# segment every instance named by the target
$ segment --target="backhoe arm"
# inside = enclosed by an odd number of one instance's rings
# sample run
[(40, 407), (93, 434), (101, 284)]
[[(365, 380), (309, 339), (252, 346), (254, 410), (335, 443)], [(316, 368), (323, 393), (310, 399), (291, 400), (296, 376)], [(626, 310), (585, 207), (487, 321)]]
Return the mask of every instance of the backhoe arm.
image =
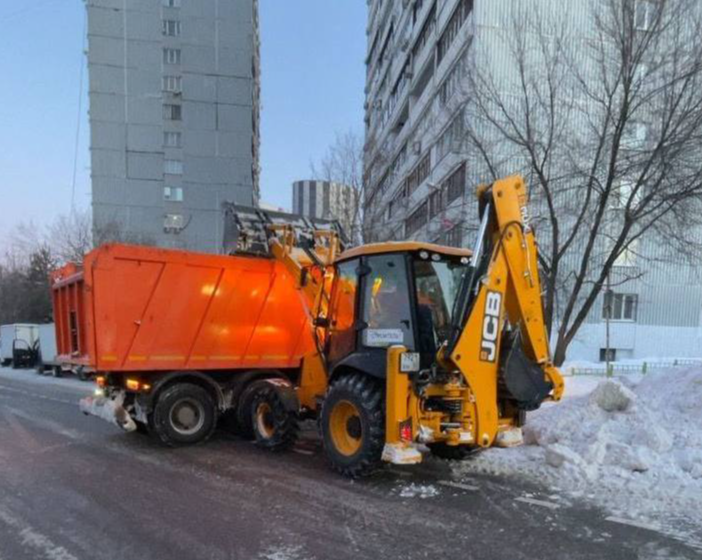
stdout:
[(563, 380), (558, 370), (552, 363), (543, 313), (535, 237), (529, 223), (527, 186), (521, 177), (513, 176), (498, 181), (488, 188), (481, 188), (478, 193), (481, 203), (482, 221), (469, 271), (462, 283), (454, 312), (453, 335), (442, 352), (442, 361), (453, 370), (458, 370), (470, 388), (474, 403), (473, 416), (476, 444), (486, 447), (492, 445), (501, 432), (519, 425), (520, 412), (537, 408), (545, 400), (560, 400), (563, 390)]

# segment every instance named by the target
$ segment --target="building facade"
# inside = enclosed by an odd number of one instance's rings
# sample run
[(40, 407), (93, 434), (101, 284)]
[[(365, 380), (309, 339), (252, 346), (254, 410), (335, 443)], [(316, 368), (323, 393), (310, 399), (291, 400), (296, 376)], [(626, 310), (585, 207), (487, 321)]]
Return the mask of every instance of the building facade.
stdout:
[(293, 182), (293, 213), (314, 218), (339, 220), (347, 236), (353, 239), (354, 225), (357, 214), (357, 207), (356, 194), (353, 187), (329, 181), (311, 180)]
[(259, 198), (259, 41), (257, 0), (86, 0), (88, 23), (88, 51), (94, 232), (99, 240), (115, 239), (169, 247), (215, 252), (222, 246), (221, 205), (225, 200), (254, 206)]
[[(489, 55), (480, 62), (495, 65), (495, 75), (504, 77), (504, 88), (516, 71), (507, 62), (506, 45), (496, 31), (510, 24), (510, 15), (521, 2), (514, 0), (369, 0), (368, 37), (365, 116), (366, 132), (364, 171), (363, 229), (366, 241), (418, 239), (450, 245), (471, 246), (477, 226), (476, 185), (490, 180), (478, 154), (464, 143), (470, 99), (466, 82), (477, 46)], [(601, 295), (568, 351), (569, 360), (600, 361), (608, 354), (616, 359), (644, 359), (651, 356), (678, 357), (702, 357), (702, 285), (699, 272), (682, 265), (672, 265), (654, 257), (660, 248), (642, 241), (638, 249), (639, 262), (625, 264), (631, 281), (622, 282), (614, 271), (611, 306)], [(565, 2), (571, 10), (576, 34), (589, 27), (587, 2)], [(539, 5), (544, 13), (562, 17), (564, 4), (550, 0), (533, 0), (529, 5)], [(644, 24), (651, 19), (650, 0), (637, 0), (636, 15)]]

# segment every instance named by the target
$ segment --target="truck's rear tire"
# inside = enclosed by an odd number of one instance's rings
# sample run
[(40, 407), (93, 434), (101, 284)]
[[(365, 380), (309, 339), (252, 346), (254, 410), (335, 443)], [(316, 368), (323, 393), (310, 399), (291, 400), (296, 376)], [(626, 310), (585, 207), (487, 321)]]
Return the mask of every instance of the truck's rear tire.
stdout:
[(341, 376), (334, 381), (323, 403), (320, 421), (320, 426), (325, 452), (333, 469), (345, 476), (355, 478), (368, 475), (381, 466), (381, 458), (385, 440), (384, 390), (382, 384), (367, 375), (356, 373)]
[(431, 453), (438, 458), (451, 461), (462, 461), (477, 453), (480, 448), (465, 445), (457, 446), (450, 446), (441, 442), (436, 443), (431, 443), (427, 445)]
[(267, 385), (260, 388), (253, 397), (250, 409), (252, 430), (256, 445), (262, 448), (274, 451), (281, 451), (289, 448), (296, 442), (299, 432), (298, 417), (296, 413), (288, 411), (274, 386)]
[(159, 396), (153, 412), (153, 430), (157, 437), (165, 444), (171, 447), (201, 443), (210, 438), (216, 426), (216, 406), (210, 394), (204, 389), (196, 385), (188, 383), (180, 383), (165, 389)]

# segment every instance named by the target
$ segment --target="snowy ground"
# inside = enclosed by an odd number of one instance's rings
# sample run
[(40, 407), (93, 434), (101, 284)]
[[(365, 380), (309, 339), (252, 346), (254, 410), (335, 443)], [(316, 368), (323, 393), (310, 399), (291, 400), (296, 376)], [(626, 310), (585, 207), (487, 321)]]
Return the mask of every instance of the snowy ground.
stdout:
[(92, 393), (95, 388), (94, 383), (81, 381), (73, 377), (68, 377), (56, 378), (46, 375), (40, 375), (33, 369), (22, 369), (0, 368), (0, 380), (4, 379), (16, 381), (21, 381), (32, 385), (53, 386), (63, 388), (67, 387), (84, 391), (88, 394)]
[(702, 542), (702, 367), (677, 368), (644, 376), (629, 375), (611, 379), (599, 377), (566, 377), (566, 396), (562, 403), (545, 405), (542, 409), (530, 414), (524, 432), (526, 445), (511, 449), (490, 449), (456, 468), (459, 475), (468, 475), (475, 472), (514, 475), (545, 484), (559, 497), (586, 498), (607, 509), (614, 515), (655, 526), (680, 537)]

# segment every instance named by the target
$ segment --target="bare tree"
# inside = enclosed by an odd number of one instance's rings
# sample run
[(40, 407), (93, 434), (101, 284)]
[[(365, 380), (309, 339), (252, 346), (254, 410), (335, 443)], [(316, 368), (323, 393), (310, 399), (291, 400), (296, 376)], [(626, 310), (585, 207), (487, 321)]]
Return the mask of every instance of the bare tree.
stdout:
[(68, 262), (81, 263), (85, 254), (93, 248), (93, 230), (91, 213), (88, 209), (84, 211), (74, 211), (67, 215), (58, 216), (55, 221), (48, 226), (48, 240), (52, 248), (53, 255), (59, 262), (64, 263)]
[(351, 187), (351, 201), (346, 205), (349, 215), (335, 217), (350, 227), (349, 236), (354, 244), (360, 242), (362, 216), (363, 164), (363, 140), (356, 132), (350, 130), (344, 133), (336, 132), (335, 139), (319, 162), (311, 164), (311, 172), (314, 178), (332, 182)]
[(495, 31), (496, 41), (478, 41), (467, 80), (466, 137), (472, 163), (485, 180), (517, 172), (525, 173), (532, 187), (533, 226), (539, 230), (546, 316), (556, 341), (555, 361), (562, 364), (568, 347), (587, 318), (608, 281), (625, 282), (646, 272), (636, 265), (638, 257), (679, 255), (698, 244), (702, 190), (702, 49), (699, 1), (691, 0), (593, 0), (577, 4), (572, 13), (565, 13), (560, 3), (552, 3), (550, 13), (540, 12), (538, 3), (529, 0), (513, 11), (513, 18)]

